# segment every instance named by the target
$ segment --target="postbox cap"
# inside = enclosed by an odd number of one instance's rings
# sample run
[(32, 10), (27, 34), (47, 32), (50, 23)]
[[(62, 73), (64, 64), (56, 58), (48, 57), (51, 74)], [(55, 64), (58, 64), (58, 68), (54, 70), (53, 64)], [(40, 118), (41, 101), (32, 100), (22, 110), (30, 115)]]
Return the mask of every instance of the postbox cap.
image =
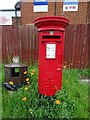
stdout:
[(34, 23), (35, 25), (38, 29), (38, 31), (47, 30), (60, 30), (64, 31), (67, 26), (68, 26), (69, 20), (66, 18), (62, 16), (44, 16), (46, 17), (42, 17), (35, 19)]

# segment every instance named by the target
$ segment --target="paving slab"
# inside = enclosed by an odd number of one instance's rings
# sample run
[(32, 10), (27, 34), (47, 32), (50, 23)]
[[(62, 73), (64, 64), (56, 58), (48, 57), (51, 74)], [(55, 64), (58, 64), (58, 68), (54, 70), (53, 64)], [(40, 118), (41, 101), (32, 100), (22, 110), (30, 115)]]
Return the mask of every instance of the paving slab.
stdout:
[(90, 79), (80, 79), (81, 82), (86, 82), (90, 83)]

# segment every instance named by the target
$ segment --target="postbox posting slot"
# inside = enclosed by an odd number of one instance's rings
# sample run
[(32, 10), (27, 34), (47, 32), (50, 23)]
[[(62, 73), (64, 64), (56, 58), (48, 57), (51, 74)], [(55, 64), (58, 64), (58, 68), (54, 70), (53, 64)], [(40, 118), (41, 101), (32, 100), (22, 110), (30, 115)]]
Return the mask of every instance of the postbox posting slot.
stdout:
[(49, 41), (61, 43), (60, 38), (61, 40), (61, 36), (57, 35), (42, 35), (42, 42), (41, 40), (42, 44), (44, 42), (51, 42)]
[(43, 35), (42, 38), (45, 39), (60, 39), (61, 37), (62, 36), (52, 35)]

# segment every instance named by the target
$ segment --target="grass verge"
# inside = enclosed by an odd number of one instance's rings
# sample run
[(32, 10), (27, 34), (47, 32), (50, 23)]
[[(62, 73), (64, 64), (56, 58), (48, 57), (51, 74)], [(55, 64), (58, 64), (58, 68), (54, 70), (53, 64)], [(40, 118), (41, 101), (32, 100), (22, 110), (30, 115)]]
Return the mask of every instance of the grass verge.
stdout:
[[(84, 83), (84, 84), (80, 82), (79, 78), (81, 74), (79, 70), (77, 69), (64, 69), (63, 71), (62, 90), (58, 91), (55, 96), (55, 99), (51, 98), (52, 99), (46, 99), (43, 97), (40, 98), (38, 92), (38, 86), (37, 82), (38, 78), (38, 72), (37, 65), (36, 65), (28, 67), (28, 68), (30, 80), (28, 85), (27, 86), (23, 86), (16, 91), (15, 92), (4, 90), (6, 89), (2, 88), (2, 117), (5, 118), (25, 118), (38, 118), (36, 119), (45, 118), (50, 118), (54, 119), (57, 118), (57, 119), (64, 118), (88, 118), (89, 113), (88, 110), (88, 83)], [(3, 77), (2, 77), (3, 79), (5, 78)], [(32, 73), (33, 70), (33, 75)]]

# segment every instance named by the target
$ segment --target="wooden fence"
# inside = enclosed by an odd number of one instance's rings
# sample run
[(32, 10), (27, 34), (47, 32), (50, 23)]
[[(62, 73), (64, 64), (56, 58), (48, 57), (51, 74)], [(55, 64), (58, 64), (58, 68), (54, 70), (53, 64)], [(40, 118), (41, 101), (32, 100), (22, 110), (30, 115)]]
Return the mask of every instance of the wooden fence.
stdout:
[(10, 62), (13, 57), (13, 56), (17, 56), (17, 55), (19, 56), (21, 61), (27, 64), (30, 64), (35, 62), (38, 58), (38, 38), (37, 29), (32, 25), (30, 26), (21, 26), (18, 28), (14, 26), (15, 27), (9, 26), (4, 26), (2, 29), (3, 33), (2, 31), (2, 42), (3, 40), (2, 45), (2, 61), (6, 63)]
[(89, 56), (88, 51), (88, 34), (89, 36), (88, 31), (88, 25), (84, 25), (86, 24), (82, 25), (69, 25), (67, 29), (66, 30), (65, 43), (65, 47), (64, 60), (64, 64), (67, 64), (68, 67), (75, 68), (86, 68), (88, 65), (88, 61), (89, 63), (88, 58), (88, 54)]
[[(32, 25), (29, 25), (25, 26), (21, 26), (18, 28), (17, 28), (14, 26), (3, 26), (2, 29), (2, 61), (6, 63), (10, 62), (11, 58), (16, 55), (18, 55), (20, 58), (22, 62), (29, 64), (34, 63), (37, 59), (38, 61), (38, 36), (37, 29)], [(88, 48), (88, 29), (88, 25), (69, 25), (66, 30), (65, 37), (65, 41), (64, 58), (64, 65), (65, 65), (70, 68), (84, 68), (88, 67)]]

